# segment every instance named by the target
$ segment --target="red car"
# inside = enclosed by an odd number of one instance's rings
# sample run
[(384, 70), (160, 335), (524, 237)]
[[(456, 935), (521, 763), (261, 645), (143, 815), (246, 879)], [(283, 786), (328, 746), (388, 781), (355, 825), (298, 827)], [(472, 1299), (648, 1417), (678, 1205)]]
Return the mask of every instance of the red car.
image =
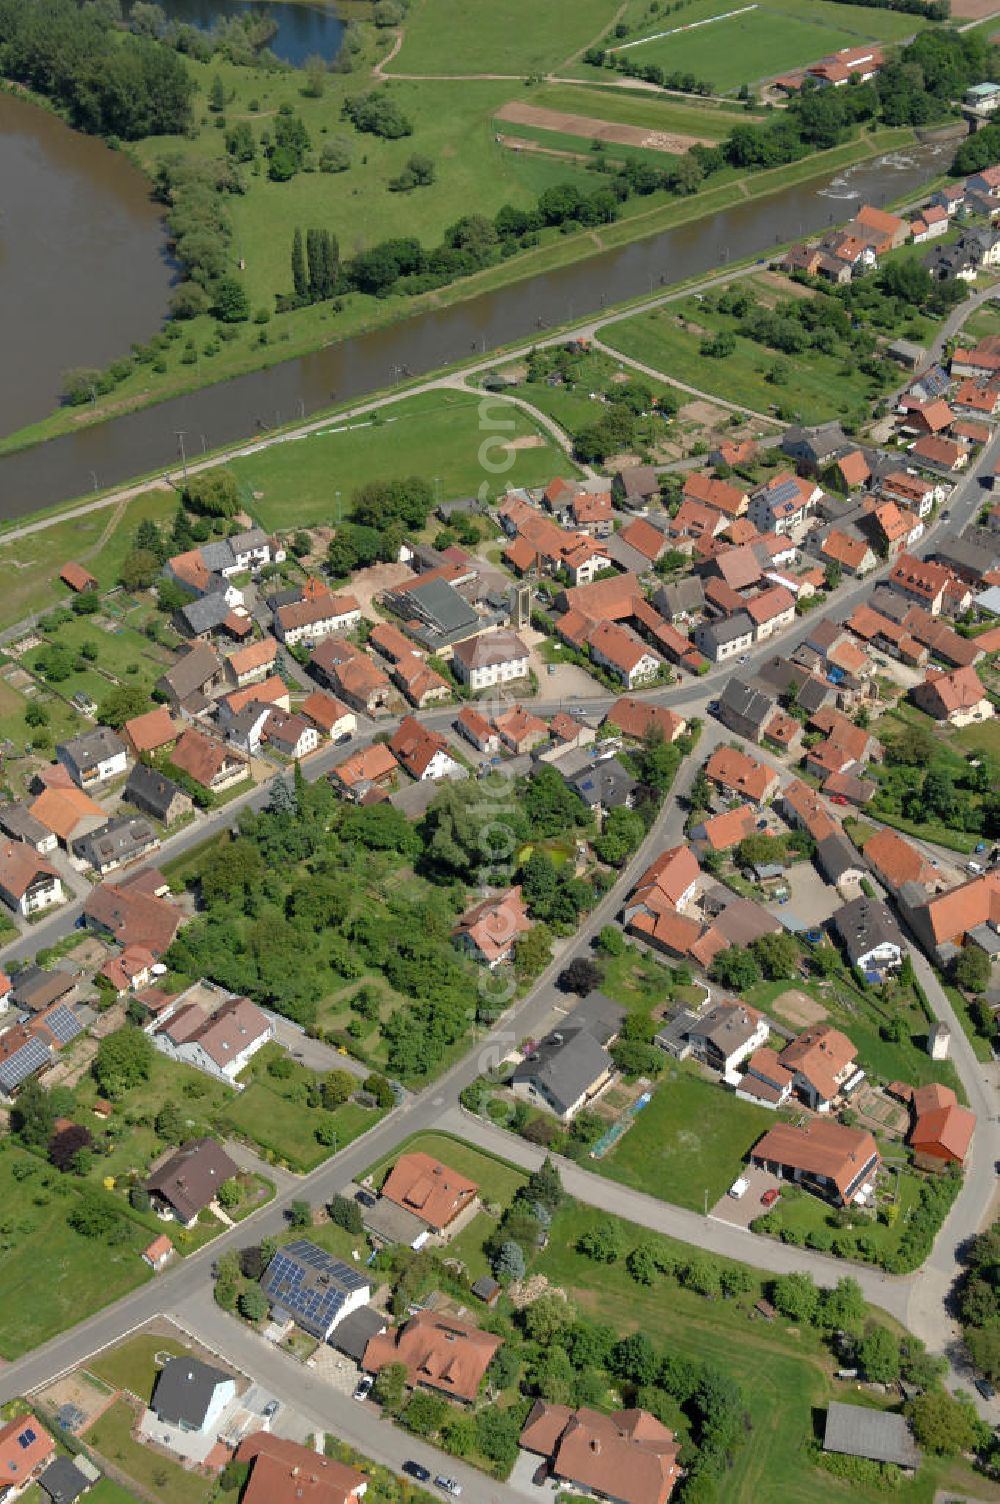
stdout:
[(779, 1189), (775, 1188), (770, 1188), (764, 1192), (761, 1198), (761, 1204), (765, 1207), (770, 1209), (780, 1197), (781, 1193)]
[(849, 802), (845, 795), (835, 794), (830, 796), (831, 802), (839, 806), (846, 806)]

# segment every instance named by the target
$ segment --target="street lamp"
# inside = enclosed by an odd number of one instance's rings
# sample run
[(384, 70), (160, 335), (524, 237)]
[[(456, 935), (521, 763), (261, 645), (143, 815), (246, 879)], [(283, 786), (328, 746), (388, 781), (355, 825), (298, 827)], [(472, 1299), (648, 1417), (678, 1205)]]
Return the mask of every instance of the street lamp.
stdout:
[(185, 430), (177, 430), (175, 433), (177, 438), (182, 464), (183, 475), (186, 483), (188, 477), (185, 444)]

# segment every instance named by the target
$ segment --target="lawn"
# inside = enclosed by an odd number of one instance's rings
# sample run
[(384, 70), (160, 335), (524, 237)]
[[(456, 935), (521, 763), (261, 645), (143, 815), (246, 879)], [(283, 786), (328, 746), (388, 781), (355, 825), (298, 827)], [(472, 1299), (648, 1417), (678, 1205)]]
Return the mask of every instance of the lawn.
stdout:
[(366, 1173), (374, 1178), (376, 1184), (380, 1187), (389, 1170), (402, 1153), (424, 1152), (438, 1159), (456, 1172), (473, 1180), (479, 1185), (481, 1198), (486, 1201), (507, 1204), (524, 1181), (524, 1173), (505, 1162), (484, 1153), (449, 1135), (430, 1132), (416, 1135), (405, 1141), (393, 1152), (370, 1167)]
[[(601, 332), (602, 343), (667, 375), (672, 373), (703, 392), (766, 414), (777, 405), (803, 423), (815, 423), (859, 412), (877, 393), (878, 386), (852, 364), (848, 369), (843, 354), (827, 354), (811, 348), (794, 357), (794, 378), (789, 385), (766, 379), (776, 367), (787, 370), (788, 363), (766, 346), (734, 332), (736, 321), (693, 297), (607, 326)], [(723, 359), (700, 353), (703, 341), (723, 331), (732, 334), (734, 348)]]
[(100, 1455), (104, 1455), (134, 1481), (147, 1496), (157, 1499), (157, 1504), (202, 1504), (209, 1499), (214, 1486), (211, 1481), (150, 1450), (133, 1439), (131, 1433), (135, 1418), (132, 1408), (125, 1400), (118, 1400), (87, 1432), (86, 1442)]
[[(547, 83), (531, 90), (528, 96), (510, 95), (521, 102), (556, 111), (586, 116), (615, 123), (638, 126), (665, 133), (722, 139), (737, 125), (746, 123), (746, 114), (728, 110), (709, 102), (692, 99), (690, 103), (673, 96), (665, 96), (610, 87), (590, 89), (565, 84)], [(521, 126), (508, 123), (503, 128), (514, 134), (520, 134)], [(613, 155), (619, 147), (609, 145), (608, 149)], [(612, 75), (605, 73), (604, 78), (610, 81)]]
[(125, 1390), (139, 1398), (146, 1400), (150, 1398), (159, 1369), (154, 1356), (160, 1352), (168, 1352), (176, 1356), (182, 1356), (190, 1351), (179, 1339), (155, 1334), (140, 1334), (129, 1339), (119, 1346), (108, 1349), (87, 1365), (89, 1371), (117, 1390)]
[(954, 739), (962, 749), (979, 754), (990, 753), (1000, 757), (1000, 718), (994, 717), (988, 721), (963, 727), (955, 733)]
[[(845, 31), (759, 7), (745, 14), (732, 16), (695, 29), (629, 46), (626, 55), (637, 63), (658, 65), (668, 72), (688, 72), (711, 85), (714, 93), (725, 92), (816, 61), (821, 57), (856, 42), (858, 38)], [(686, 12), (683, 21), (678, 17), (674, 25), (688, 25)], [(669, 16), (658, 29), (670, 29)]]
[[(236, 460), (231, 466), (252, 496), (252, 506), (262, 525), (270, 528), (335, 522), (340, 506), (345, 512), (353, 490), (365, 483), (415, 474), (432, 480), (442, 501), (476, 493), (484, 482), (492, 495), (509, 487), (543, 485), (557, 474), (574, 475), (579, 472), (559, 449), (517, 407), (489, 399), (481, 417), (482, 398), (470, 393), (439, 391), (399, 401), (376, 419), (360, 419), (346, 426), (335, 423), (302, 439)], [(508, 441), (537, 441), (529, 447), (506, 449)]]
[(686, 1064), (667, 1068), (648, 1106), (635, 1117), (634, 1124), (604, 1159), (587, 1161), (587, 1168), (672, 1203), (699, 1211), (714, 1204), (739, 1175), (750, 1148), (775, 1121), (774, 1113), (737, 1099), (734, 1094), (701, 1077), (696, 1067)]
[[(345, 1147), (379, 1120), (380, 1114), (347, 1102), (334, 1112), (306, 1108), (300, 1098), (282, 1093), (279, 1088), (287, 1083), (273, 1082), (259, 1075), (250, 1086), (234, 1100), (225, 1113), (225, 1119), (241, 1134), (305, 1174), (332, 1154)], [(319, 1143), (316, 1135), (319, 1124), (330, 1122), (338, 1135), (334, 1146), (325, 1146)]]
[[(151, 1275), (138, 1255), (149, 1240), (148, 1233), (133, 1221), (122, 1218), (123, 1240), (113, 1246), (101, 1238), (89, 1239), (69, 1228), (66, 1218), (77, 1192), (73, 1185), (19, 1149), (6, 1146), (0, 1156), (0, 1204), (4, 1209), (4, 1284), (6, 1312), (0, 1333), (0, 1357), (13, 1359), (128, 1293)], [(15, 1180), (14, 1168), (20, 1165), (32, 1167), (29, 1180)]]
[[(102, 1477), (100, 1481), (86, 1493), (87, 1504), (140, 1504), (135, 1495), (129, 1492), (107, 1477)], [(21, 1504), (51, 1504), (50, 1497), (35, 1483), (20, 1498)]]
[(403, 48), (389, 66), (389, 72), (444, 74), (488, 73), (525, 75), (554, 68), (575, 52), (584, 49), (601, 34), (612, 12), (607, 0), (579, 0), (570, 8), (539, 9), (533, 0), (508, 0), (500, 7), (484, 8), (468, 5), (465, 0), (413, 0), (405, 19)]

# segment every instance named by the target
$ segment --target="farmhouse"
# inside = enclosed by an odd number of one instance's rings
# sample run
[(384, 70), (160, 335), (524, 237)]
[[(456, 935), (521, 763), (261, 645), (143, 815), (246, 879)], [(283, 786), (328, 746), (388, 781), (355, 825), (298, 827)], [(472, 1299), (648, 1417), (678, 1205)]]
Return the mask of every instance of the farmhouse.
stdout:
[(873, 1180), (880, 1163), (877, 1146), (871, 1134), (862, 1130), (847, 1128), (832, 1120), (816, 1119), (801, 1127), (779, 1123), (767, 1132), (750, 1153), (753, 1163), (781, 1178), (791, 1179), (826, 1199), (842, 1205), (849, 1205), (865, 1184)]

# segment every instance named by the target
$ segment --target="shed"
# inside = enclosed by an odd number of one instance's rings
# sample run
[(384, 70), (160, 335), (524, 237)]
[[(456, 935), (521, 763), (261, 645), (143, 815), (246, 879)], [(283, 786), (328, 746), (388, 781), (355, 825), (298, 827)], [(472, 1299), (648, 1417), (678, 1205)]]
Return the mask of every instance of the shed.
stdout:
[(896, 1465), (907, 1470), (915, 1470), (919, 1465), (922, 1456), (913, 1439), (908, 1422), (903, 1416), (885, 1411), (832, 1401), (828, 1408), (823, 1445), (824, 1450)]

